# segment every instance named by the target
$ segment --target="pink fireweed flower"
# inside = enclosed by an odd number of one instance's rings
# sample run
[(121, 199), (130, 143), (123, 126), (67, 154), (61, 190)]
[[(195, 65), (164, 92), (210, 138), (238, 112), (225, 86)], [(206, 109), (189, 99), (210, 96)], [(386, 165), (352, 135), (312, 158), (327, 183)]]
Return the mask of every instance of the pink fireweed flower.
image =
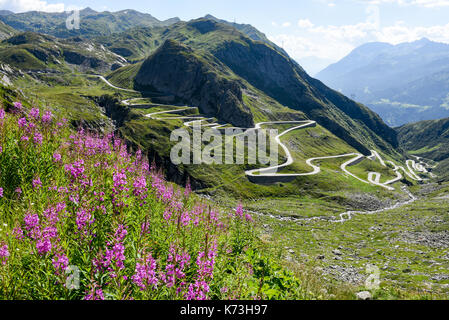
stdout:
[(4, 192), (3, 188), (0, 187), (0, 198), (3, 198), (4, 194)]
[(135, 274), (131, 278), (134, 283), (142, 290), (144, 290), (148, 287), (154, 288), (158, 285), (158, 280), (156, 272), (156, 260), (150, 255), (145, 259), (141, 259), (139, 263), (136, 264)]
[(116, 172), (113, 176), (114, 187), (123, 190), (127, 183), (127, 177), (124, 170), (120, 171), (122, 172)]
[(42, 144), (43, 138), (42, 134), (38, 132), (37, 131), (34, 135), (33, 139), (35, 143), (40, 145)]
[(65, 193), (69, 193), (68, 188), (66, 187), (59, 187), (57, 191), (62, 194)]
[(76, 215), (76, 223), (78, 230), (83, 230), (86, 226), (87, 224), (91, 224), (94, 222), (92, 218), (92, 216), (90, 210), (89, 210), (82, 209), (78, 211)]
[(128, 234), (127, 227), (123, 225), (119, 225), (116, 230), (114, 234), (115, 240), (119, 242), (122, 242)]
[(84, 160), (82, 159), (78, 161), (76, 161), (72, 164), (68, 164), (64, 166), (66, 172), (71, 174), (72, 177), (76, 179), (80, 177), (84, 177), (84, 173), (85, 169), (84, 166)]
[(209, 284), (206, 282), (213, 279), (213, 275), (215, 260), (217, 253), (217, 243), (215, 242), (212, 247), (207, 254), (203, 251), (199, 252), (196, 263), (198, 267), (197, 272), (195, 283), (189, 285), (188, 291), (184, 297), (188, 300), (207, 300), (207, 294), (210, 290)]
[(31, 122), (29, 122), (26, 129), (27, 132), (32, 132), (35, 127), (36, 129), (36, 124)]
[(104, 195), (105, 197), (105, 192), (101, 191), (102, 192), (98, 192), (94, 191), (94, 195), (95, 195), (97, 200), (100, 202), (104, 202), (105, 200)]
[(59, 203), (55, 206), (57, 207), (49, 207), (48, 209), (44, 210), (43, 214), (48, 223), (49, 223), (53, 226), (60, 220), (59, 215), (59, 213), (66, 209), (66, 204), (64, 203)]
[(184, 211), (181, 216), (181, 224), (186, 227), (187, 226), (190, 224), (191, 219), (188, 211)]
[(175, 286), (177, 280), (185, 278), (186, 274), (185, 273), (185, 269), (190, 263), (191, 258), (188, 252), (181, 252), (181, 254), (177, 253), (178, 249), (172, 245), (169, 250), (169, 254), (168, 256), (166, 268), (166, 273), (163, 278), (167, 285), (167, 287), (171, 287)]
[(21, 227), (15, 227), (12, 232), (12, 233), (17, 240), (23, 240), (25, 238), (24, 235), (23, 231)]
[(50, 252), (52, 248), (52, 244), (50, 240), (48, 238), (44, 238), (37, 241), (36, 245), (37, 251), (38, 249), (38, 254), (43, 255), (44, 255)]
[(67, 256), (64, 254), (56, 254), (54, 258), (52, 259), (52, 263), (57, 273), (60, 274), (64, 272), (67, 268), (69, 264), (69, 260)]
[(189, 287), (188, 291), (185, 296), (186, 301), (187, 300), (199, 300), (199, 301), (208, 299), (206, 294), (210, 291), (210, 288), (207, 282), (199, 280), (196, 280), (194, 284), (190, 284)]
[(147, 191), (146, 185), (147, 187), (146, 179), (144, 176), (140, 176), (134, 181), (133, 186), (134, 188), (133, 193), (136, 197), (140, 197), (143, 200), (147, 196), (143, 194)]
[(162, 196), (164, 203), (167, 203), (171, 201), (174, 195), (174, 191), (172, 187), (167, 187), (164, 192)]
[(3, 148), (0, 144), (0, 153), (2, 153), (3, 152)]
[(91, 288), (89, 292), (83, 299), (84, 300), (105, 300), (103, 292), (101, 288), (101, 287), (94, 283), (95, 284), (91, 285)]
[(34, 229), (39, 226), (39, 216), (36, 214), (28, 214), (24, 217), (25, 229), (28, 231), (30, 231)]
[[(122, 225), (119, 225), (116, 230), (114, 234), (113, 241), (107, 243), (108, 247), (101, 262), (102, 266), (107, 268), (110, 271), (115, 271), (112, 267), (115, 261), (115, 266), (119, 269), (124, 269), (125, 253), (125, 248), (123, 243), (127, 234), (126, 226)], [(114, 277), (115, 275), (114, 273), (110, 274)]]
[(18, 124), (20, 128), (24, 128), (27, 124), (27, 122), (26, 118), (23, 117), (18, 119)]
[(62, 122), (57, 122), (56, 126), (57, 124), (57, 128), (58, 126), (60, 128), (64, 126), (65, 124), (64, 120), (66, 121), (68, 120), (65, 119), (64, 118)]
[(124, 269), (124, 263), (125, 257), (124, 252), (125, 254), (125, 248), (123, 244), (121, 243), (116, 243), (109, 249), (107, 249), (104, 257), (103, 264), (104, 267), (108, 267), (109, 271), (113, 271), (113, 269), (109, 267), (115, 262), (116, 267), (120, 269)]
[(38, 188), (42, 187), (42, 183), (40, 177), (38, 177), (32, 181), (33, 188), (36, 189), (40, 189)]
[(214, 244), (207, 254), (203, 251), (199, 252), (196, 263), (197, 263), (198, 269), (197, 274), (198, 272), (198, 278), (200, 279), (204, 279), (213, 278), (213, 274), (215, 262), (215, 260), (217, 253), (217, 243), (215, 242)]
[(46, 123), (50, 123), (52, 120), (52, 118), (53, 116), (51, 111), (47, 110), (42, 117), (42, 122)]
[(49, 227), (44, 228), (42, 232), (42, 236), (49, 239), (54, 239), (58, 237), (58, 233), (57, 228), (53, 226), (49, 226)]
[(188, 198), (192, 191), (191, 187), (190, 180), (188, 179), (185, 187), (184, 196)]
[(61, 154), (57, 153), (54, 153), (53, 156), (54, 162), (60, 162), (62, 158)]
[(211, 220), (217, 223), (219, 219), (219, 216), (217, 211), (213, 210), (211, 210), (209, 214)]
[(252, 222), (253, 220), (252, 216), (248, 213), (246, 213), (245, 216), (246, 221), (248, 222)]
[(239, 204), (235, 210), (235, 214), (237, 218), (242, 219), (243, 219), (243, 205), (241, 204)]
[(5, 244), (3, 245), (0, 244), (0, 261), (2, 265), (6, 265), (7, 262), (10, 255), (9, 251), (8, 250), (8, 245)]
[(141, 235), (148, 234), (150, 233), (150, 222), (145, 222), (141, 224)]
[(167, 223), (170, 219), (172, 215), (171, 211), (167, 209), (164, 212), (163, 217), (165, 221), (166, 219)]
[(135, 155), (136, 159), (136, 166), (138, 162), (142, 160), (142, 150), (140, 149), (138, 149)]
[(5, 113), (4, 109), (0, 108), (0, 120), (3, 120), (5, 117)]
[(39, 119), (40, 115), (40, 110), (37, 108), (32, 108), (30, 111), (29, 115), (35, 119)]

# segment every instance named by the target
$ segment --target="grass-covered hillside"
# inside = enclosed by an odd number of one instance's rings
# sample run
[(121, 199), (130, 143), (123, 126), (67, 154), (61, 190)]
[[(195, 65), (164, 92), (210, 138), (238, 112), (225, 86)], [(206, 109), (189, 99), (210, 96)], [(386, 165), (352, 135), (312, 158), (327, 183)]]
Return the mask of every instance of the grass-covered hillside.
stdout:
[(423, 121), (402, 126), (397, 129), (400, 143), (405, 150), (412, 155), (429, 159), (439, 162), (437, 167), (435, 168), (435, 172), (442, 178), (446, 179), (449, 178), (447, 171), (449, 167), (449, 119), (446, 119)]

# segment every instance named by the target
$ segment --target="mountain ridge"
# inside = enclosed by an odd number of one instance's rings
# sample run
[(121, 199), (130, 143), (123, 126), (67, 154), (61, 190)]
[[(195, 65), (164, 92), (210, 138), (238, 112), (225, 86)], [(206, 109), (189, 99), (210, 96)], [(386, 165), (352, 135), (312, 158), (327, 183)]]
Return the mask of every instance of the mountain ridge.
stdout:
[(383, 43), (368, 43), (357, 48), (338, 62), (329, 66), (315, 76), (328, 85), (340, 91), (346, 95), (351, 96), (367, 105), (376, 112), (391, 126), (397, 126), (407, 123), (442, 118), (449, 116), (449, 111), (446, 107), (448, 100), (447, 95), (449, 67), (449, 44), (434, 42), (426, 38), (420, 40), (394, 45)]
[(74, 29), (69, 31), (66, 27), (66, 21), (73, 12), (53, 13), (34, 11), (19, 13), (0, 15), (0, 20), (14, 28), (20, 31), (31, 31), (39, 33), (44, 33), (62, 38), (72, 37), (81, 35), (89, 38), (97, 36), (110, 35), (114, 33), (121, 32), (134, 27), (145, 26), (149, 27), (156, 26), (166, 26), (180, 21), (180, 18), (172, 18), (165, 21), (161, 21), (149, 14), (130, 9), (113, 12), (106, 11), (98, 12), (88, 7), (79, 12), (81, 21), (79, 30)]

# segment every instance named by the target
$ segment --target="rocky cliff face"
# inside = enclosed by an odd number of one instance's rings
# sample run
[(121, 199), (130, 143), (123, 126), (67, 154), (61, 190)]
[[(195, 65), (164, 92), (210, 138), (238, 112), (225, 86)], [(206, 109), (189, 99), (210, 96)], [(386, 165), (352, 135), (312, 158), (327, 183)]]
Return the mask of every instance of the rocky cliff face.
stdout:
[(151, 90), (173, 95), (191, 106), (198, 107), (201, 113), (241, 127), (253, 127), (254, 123), (251, 111), (244, 105), (242, 94), (242, 86), (240, 82), (234, 79), (228, 69), (210, 56), (205, 56), (184, 45), (172, 40), (167, 40), (158, 50), (143, 63), (135, 79), (135, 86), (141, 90)]

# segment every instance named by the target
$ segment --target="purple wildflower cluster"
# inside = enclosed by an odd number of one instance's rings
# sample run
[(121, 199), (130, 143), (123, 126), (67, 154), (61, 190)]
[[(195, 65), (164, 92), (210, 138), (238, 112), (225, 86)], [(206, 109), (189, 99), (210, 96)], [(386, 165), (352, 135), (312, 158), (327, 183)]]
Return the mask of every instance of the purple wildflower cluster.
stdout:
[(199, 252), (196, 262), (198, 268), (197, 271), (197, 275), (194, 283), (189, 285), (188, 291), (185, 297), (188, 300), (204, 300), (207, 298), (207, 294), (210, 290), (209, 282), (213, 279), (213, 273), (215, 264), (215, 260), (217, 255), (217, 243), (215, 242), (211, 249), (206, 253), (206, 251)]
[[(69, 264), (78, 266), (84, 276), (81, 286), (82, 298), (92, 300), (113, 296), (122, 299), (134, 297), (149, 298), (159, 297), (181, 299), (208, 299), (213, 287), (214, 273), (219, 255), (218, 242), (228, 236), (229, 217), (221, 216), (218, 211), (198, 201), (193, 193), (189, 181), (184, 190), (167, 182), (154, 165), (150, 166), (147, 158), (139, 149), (134, 156), (123, 141), (113, 134), (100, 136), (82, 129), (74, 133), (66, 126), (67, 120), (57, 121), (52, 113), (34, 108), (28, 112), (17, 102), (11, 115), (0, 108), (0, 126), (7, 122), (15, 129), (8, 134), (15, 135), (11, 141), (23, 141), (15, 146), (25, 152), (34, 152), (34, 158), (45, 159), (45, 164), (33, 163), (36, 170), (25, 178), (26, 185), (0, 188), (0, 209), (4, 201), (18, 201), (13, 204), (25, 210), (11, 228), (11, 241), (16, 241), (25, 255), (32, 255), (45, 262), (40, 265), (52, 268), (48, 274), (56, 277), (52, 283), (63, 286)], [(5, 243), (0, 241), (0, 263), (5, 266), (12, 258)], [(251, 221), (250, 216), (245, 216), (241, 204), (231, 219)], [(33, 142), (39, 148), (28, 148)]]
[(157, 266), (156, 261), (150, 253), (146, 258), (140, 259), (138, 263), (136, 264), (135, 273), (132, 277), (132, 281), (142, 290), (146, 290), (148, 288), (157, 288), (158, 283), (158, 279), (156, 270)]
[(249, 222), (253, 221), (253, 220), (252, 216), (248, 213), (245, 214), (243, 209), (243, 205), (241, 204), (239, 204), (236, 209), (235, 211), (235, 215), (238, 219), (242, 220), (244, 219)]
[(112, 277), (115, 278), (117, 275), (116, 271), (124, 268), (125, 254), (125, 250), (124, 241), (128, 232), (124, 225), (119, 225), (115, 231), (114, 235), (111, 241), (108, 241), (106, 251), (101, 260), (100, 261), (100, 266), (106, 269), (110, 272)]
[(8, 250), (8, 245), (0, 243), (0, 263), (3, 265), (5, 265), (7, 262), (10, 255), (9, 251)]

